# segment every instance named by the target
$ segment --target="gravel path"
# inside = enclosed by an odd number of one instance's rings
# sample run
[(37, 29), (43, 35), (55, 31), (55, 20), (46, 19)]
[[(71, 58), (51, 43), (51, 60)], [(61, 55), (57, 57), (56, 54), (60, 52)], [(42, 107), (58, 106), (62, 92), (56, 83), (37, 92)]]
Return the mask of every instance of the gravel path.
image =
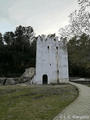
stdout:
[(58, 115), (52, 120), (90, 120), (90, 87), (85, 86), (80, 84), (73, 83), (69, 83), (76, 86), (79, 90), (79, 97), (65, 109)]

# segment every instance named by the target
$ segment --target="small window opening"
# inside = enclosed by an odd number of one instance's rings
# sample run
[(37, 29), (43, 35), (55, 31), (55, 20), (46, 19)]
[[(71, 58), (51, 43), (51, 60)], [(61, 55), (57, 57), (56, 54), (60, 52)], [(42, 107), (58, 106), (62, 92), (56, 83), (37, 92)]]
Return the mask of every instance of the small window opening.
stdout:
[(47, 48), (49, 49), (49, 45)]
[(58, 50), (58, 47), (55, 48)]

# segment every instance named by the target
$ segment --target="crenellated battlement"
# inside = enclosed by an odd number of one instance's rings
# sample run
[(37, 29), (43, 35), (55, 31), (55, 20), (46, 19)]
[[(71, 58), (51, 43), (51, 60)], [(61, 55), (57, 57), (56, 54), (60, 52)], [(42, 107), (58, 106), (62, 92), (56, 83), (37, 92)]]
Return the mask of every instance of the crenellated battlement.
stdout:
[(58, 37), (54, 35), (56, 34), (51, 34), (53, 35), (46, 35), (48, 36), (44, 35), (38, 36), (38, 41), (37, 39), (38, 44), (45, 46), (45, 45), (50, 46), (50, 45), (54, 47), (55, 46), (56, 48), (56, 46), (61, 49), (66, 49), (67, 47), (67, 41), (65, 39), (61, 39)]

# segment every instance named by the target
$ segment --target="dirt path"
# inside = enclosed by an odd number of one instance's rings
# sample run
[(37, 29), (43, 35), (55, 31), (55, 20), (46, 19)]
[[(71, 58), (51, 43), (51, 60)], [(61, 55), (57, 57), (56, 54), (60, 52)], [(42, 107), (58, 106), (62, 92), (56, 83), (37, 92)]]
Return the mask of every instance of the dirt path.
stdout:
[(58, 115), (52, 120), (90, 120), (90, 87), (89, 87), (82, 85), (74, 83), (69, 83), (76, 86), (79, 90), (79, 97), (65, 109)]

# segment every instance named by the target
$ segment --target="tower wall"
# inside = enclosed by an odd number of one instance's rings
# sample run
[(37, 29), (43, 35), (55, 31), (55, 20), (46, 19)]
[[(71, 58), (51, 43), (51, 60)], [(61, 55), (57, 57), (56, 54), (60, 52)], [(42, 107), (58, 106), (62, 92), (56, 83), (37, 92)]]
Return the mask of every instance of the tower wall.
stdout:
[(48, 79), (47, 83), (49, 84), (52, 83), (61, 83), (68, 82), (68, 61), (67, 50), (66, 46), (64, 46), (59, 40), (58, 42), (58, 38), (48, 37), (47, 38), (43, 37), (38, 37), (37, 44), (36, 59), (36, 74), (35, 78), (33, 82), (36, 84), (43, 84), (43, 76), (46, 75), (47, 75)]

